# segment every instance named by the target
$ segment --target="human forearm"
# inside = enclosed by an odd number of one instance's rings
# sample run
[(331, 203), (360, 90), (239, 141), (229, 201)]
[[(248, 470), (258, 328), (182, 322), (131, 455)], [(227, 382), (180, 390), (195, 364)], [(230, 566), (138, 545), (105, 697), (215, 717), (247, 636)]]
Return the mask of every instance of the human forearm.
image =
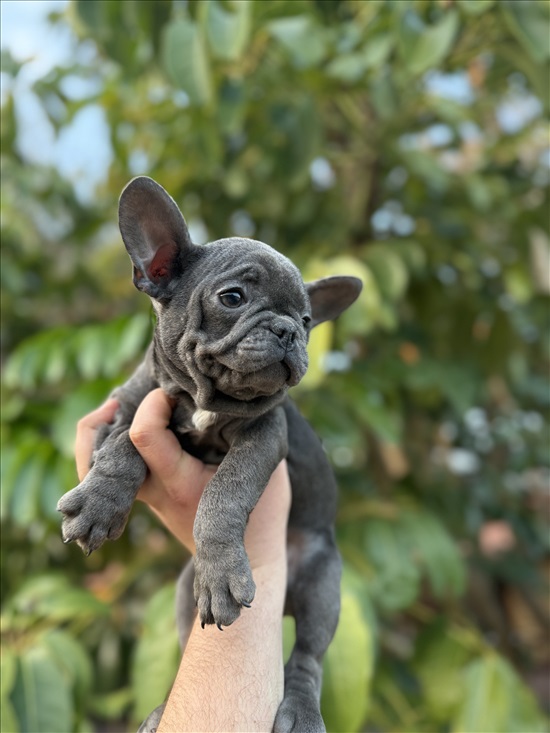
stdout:
[(251, 608), (242, 608), (240, 617), (221, 632), (213, 626), (202, 629), (199, 620), (195, 620), (174, 685), (157, 733), (171, 733), (187, 731), (217, 733), (270, 733), (274, 718), (283, 695), (282, 620), (286, 586), (286, 527), (291, 493), (285, 463), (278, 467), (250, 517), (244, 539), (256, 586), (256, 593)]
[(251, 609), (244, 609), (235, 623), (220, 632), (214, 627), (202, 628), (196, 619), (171, 693), (157, 733), (169, 733), (189, 731), (196, 733), (204, 731), (223, 733), (254, 733), (271, 731), (275, 714), (283, 694), (283, 673), (281, 639), (282, 615), (286, 582), (286, 562), (278, 562), (255, 569), (256, 597)]

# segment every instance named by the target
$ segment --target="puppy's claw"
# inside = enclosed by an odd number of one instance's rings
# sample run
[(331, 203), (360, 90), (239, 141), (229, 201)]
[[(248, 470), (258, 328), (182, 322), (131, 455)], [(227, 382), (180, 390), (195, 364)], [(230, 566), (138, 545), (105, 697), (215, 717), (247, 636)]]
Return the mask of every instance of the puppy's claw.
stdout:
[(205, 627), (205, 621), (201, 621), (201, 628), (204, 629)]
[(251, 608), (251, 604), (247, 603), (243, 601), (241, 605), (247, 608)]
[(223, 631), (223, 629), (221, 623), (217, 622), (219, 623), (216, 624), (218, 629), (221, 631)]

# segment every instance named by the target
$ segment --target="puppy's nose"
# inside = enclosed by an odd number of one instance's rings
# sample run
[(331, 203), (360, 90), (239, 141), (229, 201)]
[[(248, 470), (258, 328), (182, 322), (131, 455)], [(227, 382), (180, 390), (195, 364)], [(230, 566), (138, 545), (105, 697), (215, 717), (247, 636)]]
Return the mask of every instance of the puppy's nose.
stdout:
[(288, 350), (291, 348), (294, 343), (296, 336), (296, 326), (292, 323), (284, 321), (276, 321), (270, 325), (270, 330), (277, 335), (282, 345)]

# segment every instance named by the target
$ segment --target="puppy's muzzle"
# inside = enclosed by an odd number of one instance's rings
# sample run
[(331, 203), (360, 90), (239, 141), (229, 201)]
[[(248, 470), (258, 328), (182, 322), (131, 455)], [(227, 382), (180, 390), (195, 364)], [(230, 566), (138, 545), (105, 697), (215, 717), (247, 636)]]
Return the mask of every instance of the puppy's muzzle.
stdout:
[(280, 344), (284, 351), (285, 355), (294, 348), (297, 331), (295, 324), (281, 319), (270, 325), (270, 330), (278, 337)]

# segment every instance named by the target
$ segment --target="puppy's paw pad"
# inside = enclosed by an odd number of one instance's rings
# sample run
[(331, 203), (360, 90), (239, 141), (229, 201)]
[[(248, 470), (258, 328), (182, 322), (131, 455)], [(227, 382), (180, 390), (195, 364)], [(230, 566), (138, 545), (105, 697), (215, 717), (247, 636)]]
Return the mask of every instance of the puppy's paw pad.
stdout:
[(236, 603), (228, 592), (222, 594), (217, 592), (211, 594), (208, 589), (204, 588), (199, 592), (197, 603), (199, 616), (202, 628), (208, 625), (217, 625), (219, 629), (223, 626), (229, 626), (237, 619), (240, 613), (240, 606)]
[[(220, 626), (229, 626), (239, 617), (242, 605), (249, 607), (254, 597), (255, 587), (245, 556), (236, 558), (232, 562), (226, 557), (207, 561), (203, 558), (197, 557), (195, 561), (195, 575), (194, 592), (202, 625), (213, 624)], [(231, 570), (237, 566), (238, 571)]]
[(283, 700), (277, 712), (273, 727), (273, 733), (326, 733), (326, 729), (316, 700), (307, 696), (299, 695), (287, 695)]
[(231, 625), (240, 615), (240, 605), (234, 600), (229, 592), (222, 593), (214, 593), (212, 597), (212, 615), (218, 627)]
[(127, 520), (128, 512), (110, 498), (101, 493), (96, 486), (88, 485), (83, 483), (62, 497), (58, 503), (58, 510), (64, 514), (62, 529), (62, 536), (65, 543), (75, 541), (87, 555), (101, 546), (108, 539), (116, 539), (122, 534)]
[(78, 514), (81, 510), (84, 504), (86, 496), (84, 491), (79, 488), (81, 487), (77, 487), (70, 491), (60, 498), (57, 505), (57, 511), (61, 512), (67, 516), (72, 517)]
[(246, 573), (238, 574), (230, 574), (229, 579), (229, 589), (232, 596), (237, 603), (242, 606), (250, 607), (255, 596), (255, 584), (252, 578), (250, 571)]

